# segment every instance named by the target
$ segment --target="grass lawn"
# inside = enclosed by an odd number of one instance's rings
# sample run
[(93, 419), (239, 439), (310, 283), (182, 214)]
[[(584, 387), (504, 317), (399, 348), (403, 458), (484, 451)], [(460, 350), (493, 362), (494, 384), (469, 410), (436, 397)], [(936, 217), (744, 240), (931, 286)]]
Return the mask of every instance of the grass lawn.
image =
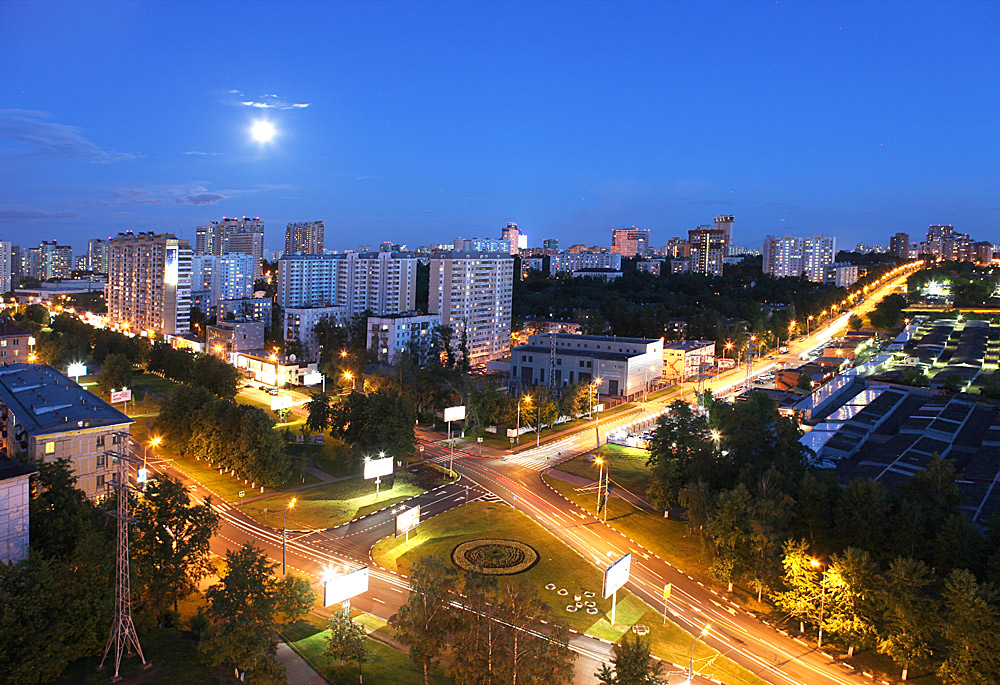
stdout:
[[(686, 537), (686, 524), (680, 520), (663, 518), (661, 514), (638, 510), (633, 504), (612, 497), (609, 501), (607, 522), (611, 526), (694, 578), (707, 583), (712, 580), (707, 570), (711, 562), (700, 541), (693, 537)], [(595, 505), (593, 493), (577, 493), (574, 485), (543, 474), (543, 479), (558, 492), (589, 512), (593, 513)]]
[[(610, 625), (611, 599), (601, 599), (602, 571), (572, 550), (525, 515), (505, 505), (489, 503), (472, 503), (440, 515), (420, 525), (406, 543), (405, 538), (386, 538), (375, 545), (372, 554), (374, 560), (385, 568), (407, 574), (412, 564), (423, 555), (438, 555), (449, 559), (453, 547), (464, 541), (495, 537), (501, 530), (503, 536), (531, 545), (541, 557), (534, 567), (514, 578), (538, 589), (541, 598), (552, 610), (553, 619), (581, 633), (616, 641), (637, 622), (650, 626), (650, 637), (655, 655), (673, 662), (686, 664), (691, 644), (691, 636), (669, 621), (663, 626), (663, 616), (627, 590), (619, 591), (615, 626)], [(695, 650), (696, 662), (706, 667), (704, 672), (730, 684), (763, 682), (754, 676), (700, 643)], [(595, 597), (586, 599), (596, 602), (597, 614), (590, 615), (581, 610), (570, 612), (565, 608), (586, 591), (595, 592)], [(544, 589), (550, 583), (556, 585), (556, 590)], [(558, 589), (566, 589), (567, 595), (557, 595)]]
[(347, 447), (335, 438), (325, 434), (323, 444), (288, 443), (288, 453), (296, 456), (309, 457), (313, 460), (313, 465), (334, 477), (338, 478), (360, 473), (360, 465), (356, 466)]
[[(650, 481), (651, 471), (646, 465), (649, 451), (617, 445), (607, 444), (596, 450), (606, 461), (605, 468), (610, 468), (611, 480), (638, 496), (644, 496), (646, 490)], [(588, 455), (581, 455), (559, 465), (560, 470), (596, 481), (600, 472), (599, 468)]]
[[(171, 683), (231, 683), (231, 670), (223, 668), (215, 669), (205, 665), (198, 659), (198, 642), (187, 638), (178, 629), (154, 629), (139, 636), (145, 659), (154, 665), (147, 671), (143, 671), (138, 656), (122, 659), (120, 674), (126, 682), (136, 684)], [(114, 673), (110, 654), (102, 672), (96, 669), (100, 661), (100, 655), (74, 661), (55, 682), (67, 685), (106, 685)]]
[[(244, 491), (246, 498), (261, 494), (259, 485), (253, 490), (249, 484), (225, 471), (221, 475), (218, 468), (212, 469), (206, 460), (197, 460), (193, 457), (180, 457), (161, 446), (157, 451), (159, 457), (172, 460), (172, 465), (189, 476), (197, 480), (223, 500), (231, 503), (240, 501), (239, 493)], [(274, 487), (266, 487), (264, 492), (280, 492), (289, 488), (320, 483), (319, 479), (308, 473), (303, 474), (295, 460), (293, 460), (290, 477), (286, 482)]]
[[(446, 481), (437, 470), (427, 468), (415, 473), (405, 471), (397, 472), (390, 488), (385, 478), (376, 501), (374, 481), (358, 478), (321, 485), (294, 493), (297, 500), (296, 505), (287, 512), (287, 528), (295, 530), (307, 530), (333, 527), (417, 495)], [(281, 525), (279, 519), (291, 496), (287, 493), (246, 503), (240, 509), (263, 524), (267, 508), (267, 524), (274, 526)]]

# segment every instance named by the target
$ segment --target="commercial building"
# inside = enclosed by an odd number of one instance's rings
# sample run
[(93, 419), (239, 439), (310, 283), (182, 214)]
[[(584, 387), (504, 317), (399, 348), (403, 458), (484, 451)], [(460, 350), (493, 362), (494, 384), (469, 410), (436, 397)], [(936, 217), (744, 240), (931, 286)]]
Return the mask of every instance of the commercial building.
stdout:
[(27, 558), (29, 549), (29, 529), (30, 477), (36, 470), (17, 461), (4, 457), (0, 457), (0, 563), (16, 563)]
[(279, 388), (292, 385), (308, 386), (320, 384), (323, 376), (317, 371), (317, 364), (298, 361), (290, 361), (279, 356), (265, 353), (248, 353), (238, 352), (231, 356), (231, 363), (247, 377), (261, 383)]
[(227, 321), (223, 320), (214, 325), (207, 326), (206, 333), (206, 348), (208, 353), (227, 360), (236, 352), (245, 352), (253, 350), (262, 350), (265, 345), (265, 326), (263, 322), (257, 321)]
[(713, 366), (715, 358), (715, 341), (681, 340), (663, 343), (663, 370), (665, 379), (676, 381), (684, 380), (697, 377), (703, 368)]
[(191, 297), (207, 303), (207, 308), (201, 307), (206, 314), (216, 314), (221, 302), (225, 300), (239, 300), (251, 297), (253, 293), (254, 277), (254, 259), (252, 255), (237, 253), (220, 255), (197, 255), (192, 258)]
[(721, 276), (727, 251), (726, 233), (724, 229), (718, 229), (707, 226), (702, 226), (696, 229), (690, 230), (688, 240), (690, 260), (689, 267), (691, 272), (709, 275)]
[(559, 387), (580, 383), (590, 383), (600, 379), (597, 391), (601, 394), (629, 398), (637, 396), (660, 382), (663, 370), (663, 341), (659, 339), (647, 339), (550, 333), (529, 336), (528, 344), (511, 349), (511, 379), (525, 387), (551, 384)]
[(91, 499), (105, 494), (115, 469), (106, 451), (118, 449), (129, 438), (119, 433), (128, 433), (133, 420), (97, 396), (89, 392), (50, 366), (15, 363), (0, 368), (0, 457), (22, 453), (33, 459), (49, 462), (62, 458), (69, 459), (79, 488)]
[(191, 252), (187, 241), (178, 239), (172, 234), (134, 233), (121, 233), (110, 241), (107, 304), (110, 322), (114, 326), (137, 332), (150, 330), (162, 334), (184, 334), (190, 331)]
[(910, 241), (910, 237), (908, 233), (898, 232), (890, 237), (889, 246), (890, 253), (900, 258), (906, 259), (909, 257)]
[(43, 241), (39, 247), (40, 261), (40, 272), (38, 278), (45, 280), (69, 278), (73, 269), (73, 256), (72, 247), (67, 245), (58, 245), (56, 241)]
[(762, 251), (763, 259), (763, 272), (778, 278), (787, 277), (797, 277), (804, 273), (812, 282), (821, 282), (825, 280), (827, 267), (832, 266), (836, 255), (836, 238), (816, 235), (804, 239), (786, 235), (781, 237), (767, 236), (764, 240)]
[(419, 364), (425, 364), (436, 350), (434, 343), (436, 338), (434, 334), (440, 323), (440, 316), (436, 314), (422, 314), (418, 312), (406, 312), (404, 313), (369, 317), (367, 324), (367, 348), (376, 352), (379, 361), (394, 366), (400, 353), (407, 352), (414, 355)]
[(325, 229), (323, 221), (302, 222), (288, 223), (286, 227), (284, 254), (324, 254), (324, 235)]
[(452, 327), (455, 348), (464, 339), (469, 351), (469, 363), (476, 366), (504, 356), (510, 351), (513, 274), (513, 257), (493, 253), (440, 252), (431, 257), (428, 310), (440, 317), (440, 325)]
[(549, 274), (554, 275), (565, 272), (571, 273), (585, 269), (610, 269), (621, 272), (622, 255), (605, 252), (601, 253), (573, 253), (563, 252), (550, 255)]
[(650, 229), (628, 228), (612, 229), (611, 253), (628, 257), (645, 256), (649, 250)]

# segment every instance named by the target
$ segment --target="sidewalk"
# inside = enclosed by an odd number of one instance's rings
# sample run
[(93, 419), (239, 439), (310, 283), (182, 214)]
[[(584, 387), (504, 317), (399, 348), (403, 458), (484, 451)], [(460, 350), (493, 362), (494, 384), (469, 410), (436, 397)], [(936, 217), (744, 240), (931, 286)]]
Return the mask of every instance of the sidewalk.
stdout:
[(284, 642), (279, 642), (277, 648), (277, 659), (285, 665), (288, 685), (320, 685), (326, 682), (304, 659)]

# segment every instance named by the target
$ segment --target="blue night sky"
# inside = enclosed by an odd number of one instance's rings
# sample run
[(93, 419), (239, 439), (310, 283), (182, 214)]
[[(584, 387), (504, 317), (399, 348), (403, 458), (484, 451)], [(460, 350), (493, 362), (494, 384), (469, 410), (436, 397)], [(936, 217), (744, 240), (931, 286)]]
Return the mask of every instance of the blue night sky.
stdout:
[[(259, 216), (266, 221), (268, 248), (281, 250), (285, 223), (322, 218), (329, 250), (390, 240), (416, 245), (476, 236), (496, 237), (507, 220), (517, 221), (535, 246), (544, 238), (608, 245), (611, 226), (647, 226), (657, 247), (721, 213), (736, 214), (734, 242), (758, 247), (766, 233), (828, 233), (847, 248), (859, 241), (886, 243), (891, 232), (922, 233), (930, 223), (952, 223), (977, 239), (1000, 241), (1000, 7), (995, 3), (535, 3), (58, 3), (6, 1), (0, 9), (0, 238), (28, 246), (52, 238), (75, 245), (127, 229), (169, 231), (193, 240), (195, 225), (224, 216)], [(272, 121), (279, 135), (262, 146), (249, 137), (249, 126), (260, 117)]]

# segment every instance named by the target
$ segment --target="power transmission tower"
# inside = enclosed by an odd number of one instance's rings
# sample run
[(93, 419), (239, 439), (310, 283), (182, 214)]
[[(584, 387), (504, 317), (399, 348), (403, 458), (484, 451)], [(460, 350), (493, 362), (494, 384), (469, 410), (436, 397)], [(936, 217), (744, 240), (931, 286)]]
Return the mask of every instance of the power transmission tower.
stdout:
[(113, 647), (115, 669), (112, 681), (120, 680), (119, 671), (123, 651), (128, 650), (127, 656), (131, 656), (133, 645), (141, 660), (144, 668), (148, 668), (152, 665), (146, 662), (138, 639), (131, 612), (129, 544), (128, 526), (138, 521), (127, 513), (130, 491), (141, 492), (129, 484), (129, 462), (142, 463), (139, 459), (132, 457), (128, 450), (130, 436), (129, 432), (117, 432), (113, 435), (118, 438), (118, 451), (108, 451), (104, 453), (118, 464), (117, 475), (111, 484), (117, 491), (117, 510), (108, 514), (117, 519), (117, 544), (115, 609), (113, 621), (105, 651), (98, 669), (103, 669), (105, 661)]
[(556, 334), (554, 331), (549, 334), (549, 373), (548, 384), (554, 391), (558, 391), (558, 385), (556, 381)]

